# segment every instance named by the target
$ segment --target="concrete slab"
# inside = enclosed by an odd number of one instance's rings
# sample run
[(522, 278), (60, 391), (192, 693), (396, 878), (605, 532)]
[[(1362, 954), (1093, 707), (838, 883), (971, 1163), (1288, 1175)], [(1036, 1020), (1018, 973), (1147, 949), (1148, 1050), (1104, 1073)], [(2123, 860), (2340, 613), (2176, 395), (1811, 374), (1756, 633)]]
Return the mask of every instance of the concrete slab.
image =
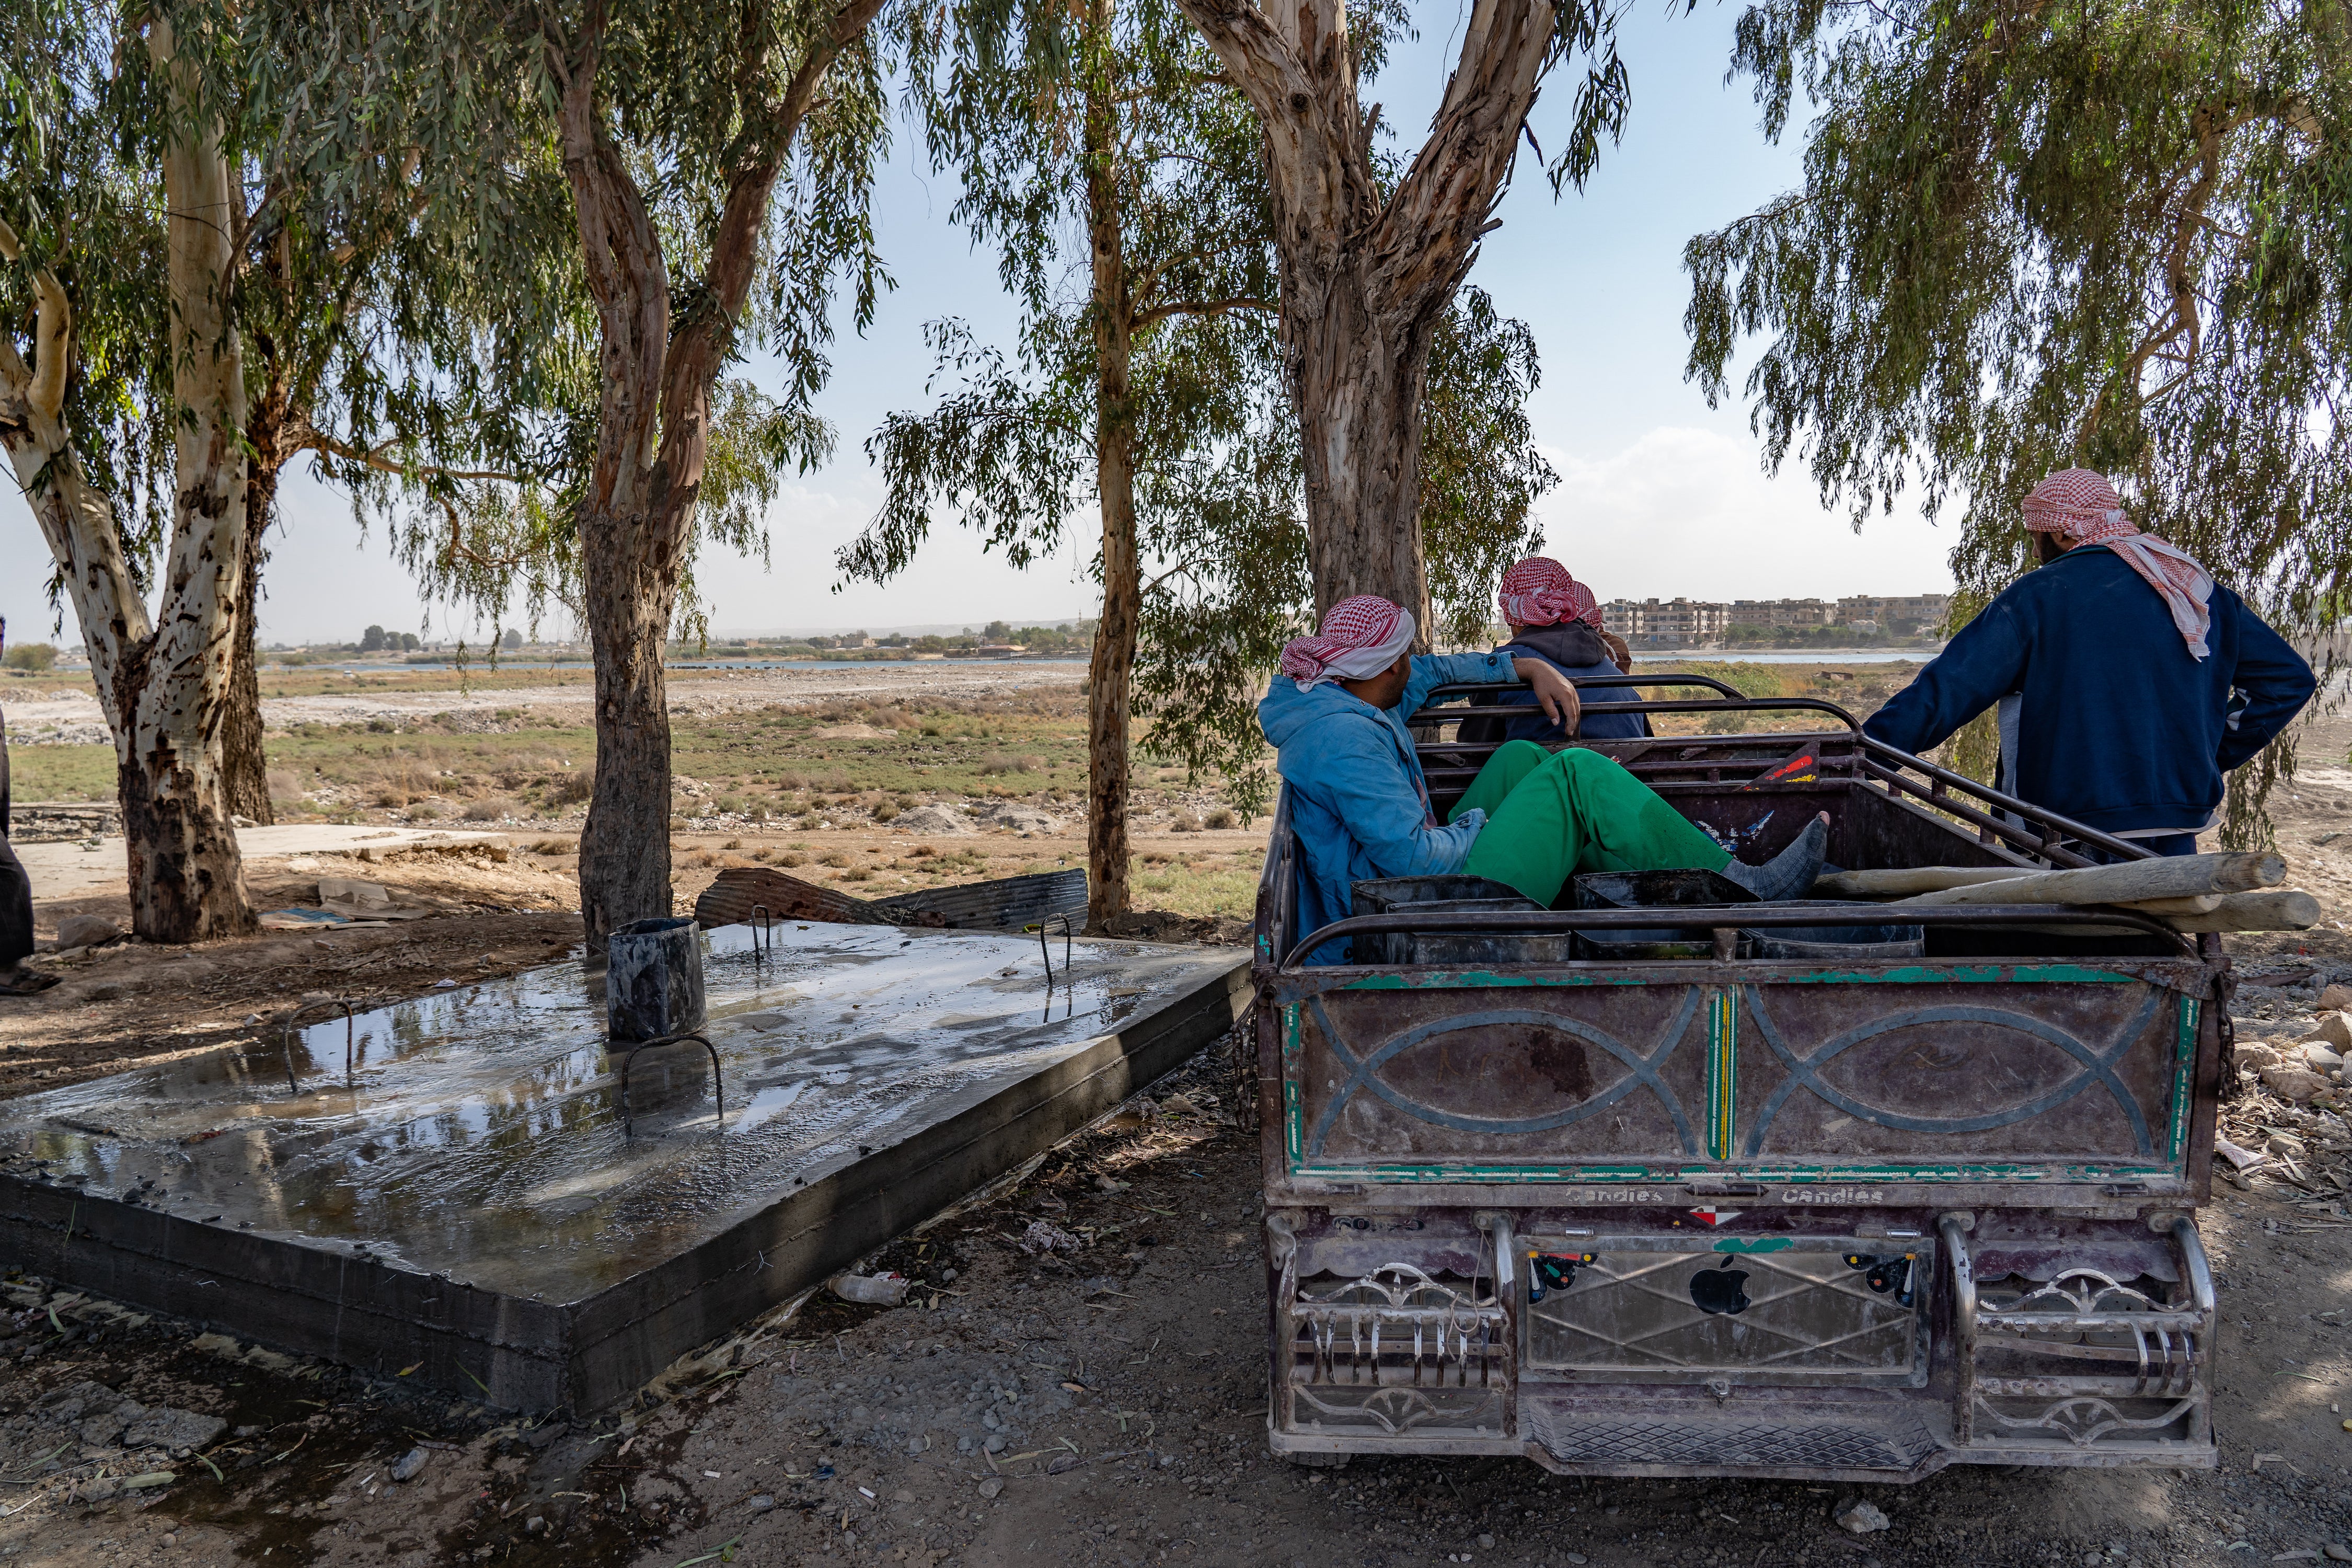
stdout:
[[(277, 858), (293, 855), (351, 851), (364, 847), (381, 851), (426, 844), (464, 844), (496, 840), (503, 836), (497, 832), (443, 830), (359, 825), (297, 824), (236, 830), (240, 850), (247, 860)], [(13, 847), (27, 871), (36, 902), (127, 891), (127, 853), (122, 837), (97, 839), (94, 848), (77, 841), (21, 844)]]
[(1244, 952), (1111, 942), (1054, 942), (1052, 990), (1034, 937), (814, 924), (781, 927), (766, 957), (741, 925), (704, 933), (711, 1038), (722, 1065), (725, 1116), (719, 1122), (708, 1054), (688, 1045), (641, 1055), (629, 1072), (635, 1134), (624, 1130), (603, 1031), (602, 980), (567, 963), (360, 1014), (350, 1028), (337, 1016), (294, 1037), (294, 1090), (275, 1042), (177, 1061), (25, 1098), (0, 1107), (0, 1264), (207, 1322), (228, 1332), (521, 1409), (598, 1409), (627, 1394), (678, 1354), (795, 1292), (1092, 1120), (1228, 1029), (1247, 997)]

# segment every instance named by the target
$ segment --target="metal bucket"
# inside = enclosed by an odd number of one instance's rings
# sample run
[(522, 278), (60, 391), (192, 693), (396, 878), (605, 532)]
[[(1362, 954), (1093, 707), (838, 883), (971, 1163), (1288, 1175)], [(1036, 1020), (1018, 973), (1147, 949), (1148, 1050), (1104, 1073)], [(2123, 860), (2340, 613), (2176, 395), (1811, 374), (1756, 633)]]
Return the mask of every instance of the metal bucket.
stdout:
[(698, 927), (692, 917), (662, 917), (631, 922), (614, 930), (609, 938), (606, 993), (609, 1036), (614, 1043), (628, 1044), (702, 1029), (705, 1020), (705, 992)]
[[(1573, 947), (1569, 934), (1375, 932), (1354, 938), (1352, 962), (1361, 964), (1473, 966), (1559, 963), (1570, 961)], [(1444, 875), (1360, 881), (1352, 884), (1351, 914), (1362, 915), (1408, 911), (1425, 914), (1534, 912), (1543, 908), (1504, 883), (1473, 876)]]

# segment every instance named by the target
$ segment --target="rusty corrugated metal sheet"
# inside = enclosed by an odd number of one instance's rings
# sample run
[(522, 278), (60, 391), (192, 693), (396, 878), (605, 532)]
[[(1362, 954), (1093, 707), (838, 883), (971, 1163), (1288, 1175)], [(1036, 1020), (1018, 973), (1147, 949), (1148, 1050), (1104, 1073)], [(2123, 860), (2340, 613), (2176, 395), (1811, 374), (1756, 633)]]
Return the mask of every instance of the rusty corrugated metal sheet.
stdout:
[(763, 866), (725, 868), (696, 901), (694, 914), (699, 925), (708, 928), (751, 921), (755, 906), (764, 906), (772, 918), (816, 921), (836, 923), (891, 923), (864, 900)]
[(1082, 924), (1087, 900), (1087, 873), (1081, 868), (993, 879), (866, 900), (762, 866), (724, 869), (696, 902), (695, 918), (706, 928), (751, 921), (755, 906), (764, 906), (772, 918), (845, 923), (884, 923), (958, 929), (1013, 929), (1064, 914)]
[(1083, 926), (1087, 902), (1087, 876), (1083, 867), (935, 889), (875, 900), (870, 907), (903, 923), (909, 915), (939, 916), (949, 928), (1011, 930), (1062, 915)]

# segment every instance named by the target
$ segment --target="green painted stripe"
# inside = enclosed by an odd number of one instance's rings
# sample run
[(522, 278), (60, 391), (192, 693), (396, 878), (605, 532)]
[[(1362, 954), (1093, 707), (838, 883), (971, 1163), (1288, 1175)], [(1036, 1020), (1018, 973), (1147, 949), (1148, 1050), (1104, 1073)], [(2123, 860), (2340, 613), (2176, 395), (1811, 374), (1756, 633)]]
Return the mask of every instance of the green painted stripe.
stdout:
[(1662, 1174), (1649, 1167), (1595, 1167), (1468, 1163), (1326, 1165), (1300, 1165), (1294, 1155), (1291, 1174), (1297, 1179), (1395, 1184), (1549, 1184), (1677, 1186), (1690, 1178), (1757, 1181), (1769, 1185), (1811, 1187), (1844, 1183), (1901, 1184), (2000, 1182), (2040, 1186), (2158, 1180), (2178, 1175), (2177, 1170), (2158, 1166), (1894, 1165), (1811, 1168), (1803, 1170), (1696, 1167), (1678, 1173)]
[(1712, 1250), (1717, 1253), (1740, 1254), (1754, 1254), (1771, 1253), (1788, 1250), (1795, 1245), (1792, 1237), (1777, 1237), (1751, 1238), (1726, 1237), (1714, 1241)]
[(2179, 1005), (2179, 1022), (2176, 1036), (2176, 1069), (2171, 1098), (2169, 1159), (2177, 1168), (2184, 1161), (2191, 1114), (2191, 1080), (2200, 1009), (2199, 1000), (2183, 995)]
[[(2137, 976), (2066, 964), (2015, 966), (1955, 964), (1944, 966), (1912, 965), (1882, 971), (1831, 970), (1758, 976), (1762, 984), (2135, 984)], [(1364, 991), (1509, 987), (1582, 987), (1686, 984), (1683, 981), (1613, 973), (1559, 974), (1556, 973), (1430, 971), (1389, 973), (1362, 976), (1346, 983), (1340, 989)]]
[(1734, 1156), (1737, 1081), (1737, 993), (1727, 989), (1713, 992), (1708, 1002), (1708, 1052), (1706, 1060), (1707, 1128), (1708, 1155), (1714, 1161), (1728, 1160)]

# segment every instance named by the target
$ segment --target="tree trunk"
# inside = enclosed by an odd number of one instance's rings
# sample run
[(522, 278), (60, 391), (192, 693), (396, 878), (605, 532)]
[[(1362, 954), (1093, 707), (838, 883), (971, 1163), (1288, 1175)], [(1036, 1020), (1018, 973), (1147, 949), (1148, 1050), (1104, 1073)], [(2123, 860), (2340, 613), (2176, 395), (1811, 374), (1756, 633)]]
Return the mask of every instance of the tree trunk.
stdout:
[[(756, 135), (745, 133), (743, 162), (722, 171), (727, 195), (703, 239), (705, 300), (671, 334), (671, 298), (661, 245), (635, 178), (608, 133), (596, 97), (606, 9), (595, 4), (571, 50), (550, 52), (550, 75), (562, 85), (558, 133), (563, 166), (574, 199), (585, 275), (599, 315), (602, 385), (595, 462), (579, 516), (583, 586), (596, 688), (597, 765), (580, 857), (583, 921), (591, 945), (599, 946), (622, 923), (671, 913), (669, 845), (671, 762), (663, 656), (708, 452), (710, 391), (728, 361), (757, 270), (774, 183), (832, 62), (878, 13), (882, 0), (848, 0), (813, 44)], [(745, 47), (767, 47), (747, 32)]]
[(597, 943), (623, 923), (671, 912), (669, 840), (671, 756), (663, 656), (677, 587), (675, 563), (665, 574), (646, 555), (644, 542), (657, 531), (646, 517), (588, 511), (581, 519), (584, 598), (594, 665), (596, 760), (590, 808), (580, 853), (583, 926)]
[[(1419, 521), (1420, 463), (1426, 373), (1438, 314), (1399, 321), (1377, 321), (1353, 257), (1340, 257), (1336, 273), (1317, 279), (1315, 288), (1292, 283), (1327, 258), (1283, 255), (1284, 331), (1300, 423), (1309, 531), (1309, 562), (1318, 617), (1336, 602), (1360, 594), (1381, 595), (1414, 613), (1425, 647), (1430, 622), (1424, 549)], [(1441, 315), (1453, 291), (1426, 300)], [(1293, 302), (1303, 296), (1320, 306), (1312, 311)]]
[(1133, 486), (1135, 421), (1130, 382), (1134, 302), (1125, 263), (1117, 166), (1118, 110), (1108, 55), (1113, 37), (1111, 0), (1091, 0), (1082, 70), (1086, 86), (1085, 151), (1097, 365), (1096, 412), (1097, 485), (1102, 528), (1103, 600), (1089, 665), (1088, 798), (1089, 926), (1097, 928), (1129, 908), (1130, 708), (1140, 608), (1140, 585)]
[(1352, 594), (1377, 593), (1413, 611), (1426, 637), (1428, 588), (1417, 513), (1423, 393), (1432, 335), (1469, 268), (1510, 164), (1553, 39), (1555, 8), (1545, 0), (1475, 0), (1445, 97), (1410, 169), (1384, 198), (1370, 153), (1372, 119), (1360, 106), (1344, 0), (1310, 0), (1261, 9), (1255, 0), (1177, 0), (1252, 104), (1263, 129), (1282, 293), (1282, 329), (1300, 416), (1314, 588), (1318, 611)]
[(258, 587), (262, 567), (268, 557), (263, 537), (274, 512), (275, 495), (282, 463), (278, 431), (283, 417), (279, 390), (274, 386), (253, 413), (248, 426), (250, 454), (246, 490), (247, 530), (241, 563), (239, 602), (241, 607), (222, 730), (222, 770), (227, 811), (266, 826), (275, 823), (268, 784), (264, 730), (259, 710), (257, 648)]

